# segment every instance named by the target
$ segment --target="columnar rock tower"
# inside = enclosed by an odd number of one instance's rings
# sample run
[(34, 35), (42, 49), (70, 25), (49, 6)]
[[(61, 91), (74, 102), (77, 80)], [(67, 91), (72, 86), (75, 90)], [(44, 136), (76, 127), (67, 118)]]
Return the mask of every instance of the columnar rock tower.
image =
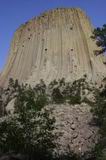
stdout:
[(90, 38), (92, 34), (92, 27), (90, 23), (89, 19), (81, 9), (75, 8), (66, 9), (62, 8), (63, 9), (57, 9), (49, 11), (45, 13), (38, 17), (32, 19), (23, 25), (20, 26), (15, 33), (11, 46), (10, 52), (7, 63), (0, 77), (0, 85), (6, 85), (10, 77), (17, 79), (21, 82), (26, 82), (32, 85), (38, 82), (41, 78), (47, 83), (55, 79), (58, 79), (64, 77), (68, 81), (72, 81), (82, 77), (85, 73), (87, 75), (88, 79), (94, 81), (98, 81), (102, 79), (106, 76), (106, 67), (103, 61), (103, 55), (95, 56), (93, 51), (98, 49), (94, 41)]

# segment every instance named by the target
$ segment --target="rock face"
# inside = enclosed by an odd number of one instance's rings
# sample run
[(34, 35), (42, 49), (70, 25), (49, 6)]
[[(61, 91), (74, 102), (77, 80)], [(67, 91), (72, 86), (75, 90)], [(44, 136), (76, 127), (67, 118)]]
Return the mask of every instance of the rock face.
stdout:
[(59, 154), (63, 154), (67, 153), (68, 150), (80, 155), (82, 155), (86, 153), (91, 151), (95, 146), (95, 145), (98, 141), (99, 136), (98, 135), (98, 127), (92, 125), (93, 116), (90, 111), (91, 107), (87, 104), (83, 103), (80, 105), (71, 105), (71, 106), (67, 104), (59, 105), (53, 105), (48, 107), (49, 109), (52, 108), (54, 109), (53, 114), (54, 115), (56, 120), (54, 133), (57, 135), (61, 135), (57, 138), (59, 139), (56, 141), (58, 143), (56, 152), (57, 151)]
[(0, 85), (4, 86), (8, 83), (8, 79), (11, 77), (17, 79), (21, 82), (27, 82), (33, 85), (33, 84), (38, 83), (39, 80), (42, 79), (47, 83), (55, 79), (59, 79), (60, 78), (65, 77), (67, 81), (72, 81), (77, 79), (81, 77), (85, 74), (88, 74), (88, 79), (94, 81), (98, 81), (102, 79), (102, 78), (106, 76), (106, 67), (103, 61), (103, 55), (95, 56), (93, 51), (98, 49), (94, 41), (90, 37), (92, 34), (92, 27), (88, 18), (82, 10), (78, 9), (72, 8), (70, 9), (56, 9), (45, 13), (38, 17), (36, 17), (24, 24), (20, 26), (15, 33), (13, 40), (11, 45), (10, 52), (7, 63), (4, 69), (1, 74), (0, 79)]

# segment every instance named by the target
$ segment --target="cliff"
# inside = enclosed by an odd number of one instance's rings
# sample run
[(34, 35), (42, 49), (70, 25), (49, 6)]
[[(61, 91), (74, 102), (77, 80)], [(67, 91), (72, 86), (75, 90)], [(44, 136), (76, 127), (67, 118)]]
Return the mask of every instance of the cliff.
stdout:
[(62, 9), (57, 9), (49, 11), (45, 13), (38, 17), (36, 17), (24, 24), (20, 26), (15, 33), (12, 41), (9, 55), (7, 63), (2, 72), (0, 78), (0, 86), (7, 85), (8, 81), (10, 77), (17, 79), (21, 82), (25, 82), (29, 83), (33, 85), (42, 79), (47, 83), (55, 79), (58, 79), (63, 77), (68, 81), (72, 81), (82, 77), (85, 73), (87, 75), (88, 79), (94, 82), (98, 82), (106, 76), (106, 67), (103, 61), (103, 55), (95, 56), (93, 51), (98, 49), (94, 41), (90, 38), (92, 34), (92, 27), (88, 17), (86, 16), (84, 12), (79, 9), (72, 8), (68, 9)]

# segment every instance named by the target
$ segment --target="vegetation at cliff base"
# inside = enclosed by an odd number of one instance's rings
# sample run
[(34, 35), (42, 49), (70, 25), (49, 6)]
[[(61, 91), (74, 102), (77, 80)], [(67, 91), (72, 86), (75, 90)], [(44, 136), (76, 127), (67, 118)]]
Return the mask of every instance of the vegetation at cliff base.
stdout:
[(101, 91), (99, 91), (96, 95), (96, 101), (94, 107), (92, 109), (93, 115), (94, 113), (94, 118), (95, 124), (99, 126), (100, 130), (99, 131), (101, 136), (100, 140), (96, 146), (95, 149), (96, 160), (106, 160), (106, 87)]
[(50, 116), (52, 113), (52, 111), (44, 109), (43, 108), (47, 101), (46, 95), (44, 95), (43, 90), (43, 88), (39, 89), (39, 93), (36, 92), (36, 96), (35, 94), (35, 90), (33, 90), (30, 86), (24, 85), (19, 85), (18, 83), (14, 83), (14, 82), (11, 78), (10, 80), (8, 90), (17, 90), (16, 100), (14, 106), (14, 114), (9, 113), (5, 112), (5, 115), (0, 118), (0, 152), (3, 154), (10, 152), (8, 153), (18, 153), (26, 155), (32, 159), (34, 158), (39, 159), (50, 159), (51, 156), (54, 148), (55, 144), (53, 140), (55, 135), (52, 132), (54, 125), (55, 121), (54, 117)]
[[(2, 107), (4, 106), (3, 112), (0, 119), (0, 150), (1, 154), (10, 153), (15, 153), (15, 154), (19, 153), (27, 156), (31, 160), (35, 159), (38, 160), (69, 160), (106, 160), (106, 87), (102, 87), (99, 89), (95, 88), (94, 85), (89, 86), (86, 80), (86, 75), (84, 77), (71, 83), (65, 82), (64, 78), (57, 80), (52, 81), (47, 87), (42, 79), (39, 84), (32, 88), (29, 84), (19, 84), (17, 80), (10, 79), (8, 87), (3, 91), (2, 89), (1, 100), (3, 94), (7, 95), (7, 100), (6, 98), (5, 103), (1, 103)], [(56, 146), (56, 140), (58, 137), (58, 135), (55, 135), (53, 131), (54, 129), (55, 119), (52, 114), (52, 110), (48, 110), (45, 106), (49, 104), (57, 104), (61, 106), (60, 104), (64, 104), (66, 103), (73, 105), (84, 103), (89, 104), (92, 108), (92, 112), (94, 117), (94, 121), (95, 125), (99, 126), (101, 138), (95, 148), (92, 152), (92, 156), (85, 158), (81, 154), (81, 156), (75, 154), (69, 150), (65, 155), (54, 155), (54, 149)], [(15, 99), (14, 108), (14, 113), (7, 111), (5, 107), (7, 106), (8, 102), (13, 99)], [(92, 94), (93, 98), (89, 98), (89, 94)]]

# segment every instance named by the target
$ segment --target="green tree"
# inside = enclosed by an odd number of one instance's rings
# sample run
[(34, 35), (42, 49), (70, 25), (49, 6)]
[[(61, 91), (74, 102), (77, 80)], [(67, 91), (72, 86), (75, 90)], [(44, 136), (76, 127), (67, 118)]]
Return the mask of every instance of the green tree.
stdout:
[(51, 110), (47, 110), (43, 108), (47, 103), (47, 97), (45, 91), (45, 86), (43, 82), (39, 86), (38, 90), (40, 90), (40, 92), (36, 92), (31, 86), (25, 85), (19, 85), (17, 80), (14, 82), (11, 78), (9, 86), (14, 88), (14, 89), (18, 87), (16, 99), (14, 106), (15, 110), (14, 114), (11, 114), (7, 113), (7, 115), (1, 117), (0, 120), (0, 152), (4, 153), (4, 154), (8, 152), (14, 152), (24, 154), (28, 154), (31, 158), (33, 157), (38, 160), (47, 159), (45, 160), (51, 159), (53, 150), (55, 145), (54, 142), (54, 137), (55, 137), (53, 133), (54, 125), (55, 120), (53, 116), (49, 116), (53, 114)]
[(95, 54), (98, 55), (104, 53), (106, 50), (106, 24), (104, 24), (103, 27), (99, 28), (101, 27), (99, 27), (95, 29), (94, 28), (93, 35), (94, 36), (90, 36), (97, 41), (96, 42), (97, 46), (101, 47), (101, 50), (99, 50), (95, 51)]
[(55, 120), (52, 116), (52, 118), (49, 117), (50, 113), (51, 112), (46, 110), (43, 112), (39, 113), (32, 110), (29, 110), (29, 111), (21, 113), (22, 112), (13, 115), (9, 115), (4, 118), (3, 119), (1, 123), (0, 121), (0, 151), (3, 153), (12, 152), (10, 151), (14, 152), (28, 155), (37, 159), (47, 159), (51, 156), (55, 145), (53, 141), (54, 140), (54, 136), (52, 132), (53, 128), (54, 130), (54, 125)]
[(106, 88), (105, 88), (101, 91), (98, 90), (98, 94), (96, 91), (96, 100), (95, 104), (92, 109), (94, 115), (94, 119), (96, 123), (96, 125), (98, 125), (100, 129), (99, 132), (101, 136), (101, 137), (97, 145), (96, 146), (95, 150), (96, 160), (105, 160), (106, 158)]
[(57, 87), (58, 88), (54, 88), (52, 92), (52, 101), (56, 103), (56, 104), (60, 104), (64, 103), (64, 97), (59, 88)]
[(14, 81), (11, 77), (9, 80), (9, 84), (8, 87), (14, 87)]

